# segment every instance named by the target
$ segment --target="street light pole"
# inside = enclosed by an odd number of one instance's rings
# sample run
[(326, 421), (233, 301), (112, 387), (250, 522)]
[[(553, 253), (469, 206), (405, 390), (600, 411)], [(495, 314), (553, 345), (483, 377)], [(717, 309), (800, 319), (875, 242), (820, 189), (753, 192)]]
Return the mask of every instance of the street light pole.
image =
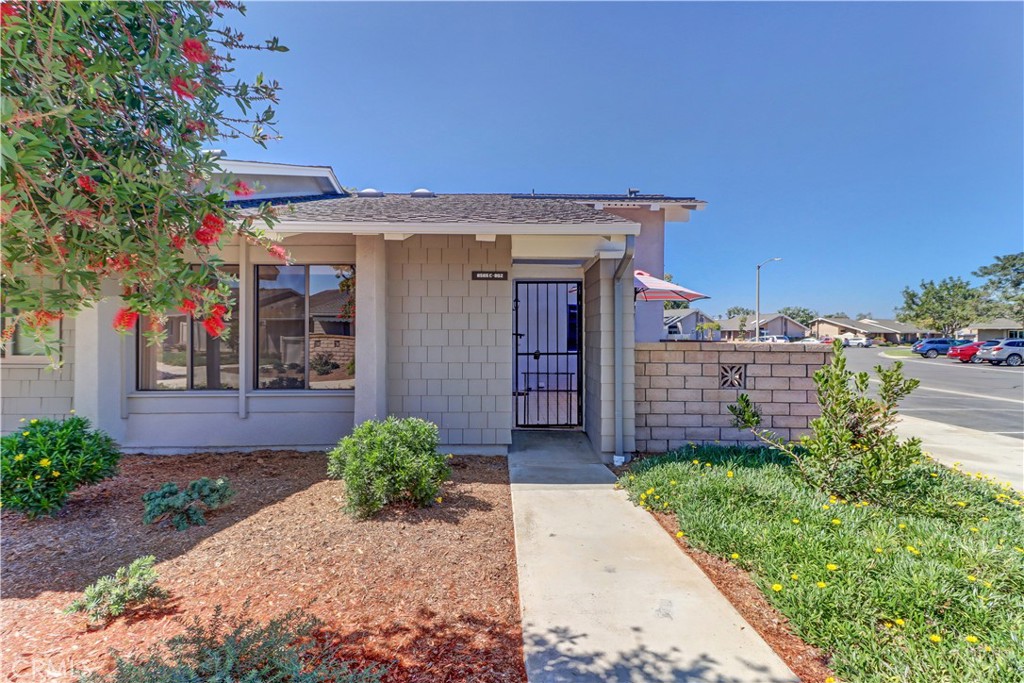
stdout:
[(756, 281), (755, 310), (755, 333), (754, 340), (755, 342), (761, 337), (760, 318), (760, 271), (763, 266), (772, 261), (781, 261), (782, 257), (772, 257), (758, 264), (756, 268)]

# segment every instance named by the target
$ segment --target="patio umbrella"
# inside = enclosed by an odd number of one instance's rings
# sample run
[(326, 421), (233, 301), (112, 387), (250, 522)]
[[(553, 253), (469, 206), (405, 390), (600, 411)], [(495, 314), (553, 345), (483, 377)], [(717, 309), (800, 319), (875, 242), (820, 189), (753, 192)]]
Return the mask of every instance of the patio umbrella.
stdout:
[(700, 293), (652, 276), (648, 273), (641, 270), (634, 270), (634, 276), (635, 300), (654, 301), (665, 301), (684, 300), (690, 302), (711, 297)]

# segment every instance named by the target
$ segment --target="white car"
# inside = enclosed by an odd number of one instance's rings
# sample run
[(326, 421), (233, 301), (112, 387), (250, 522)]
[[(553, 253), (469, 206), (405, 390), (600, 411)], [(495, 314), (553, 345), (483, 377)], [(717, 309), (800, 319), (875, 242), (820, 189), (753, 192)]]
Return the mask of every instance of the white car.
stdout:
[(793, 343), (804, 344), (820, 344), (825, 343), (814, 337), (808, 337), (799, 340)]
[(870, 347), (874, 344), (872, 338), (861, 336), (854, 337), (844, 338), (843, 346), (852, 347)]
[(770, 335), (768, 336), (762, 336), (756, 339), (756, 342), (765, 343), (788, 343), (791, 341), (788, 337), (780, 335)]

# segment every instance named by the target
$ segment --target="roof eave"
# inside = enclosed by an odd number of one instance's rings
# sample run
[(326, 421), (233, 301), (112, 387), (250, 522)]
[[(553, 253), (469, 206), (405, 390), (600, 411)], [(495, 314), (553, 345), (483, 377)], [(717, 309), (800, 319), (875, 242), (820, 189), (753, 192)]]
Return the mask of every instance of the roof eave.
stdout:
[(322, 222), (283, 220), (275, 225), (271, 232), (282, 234), (323, 233), (408, 235), (419, 234), (538, 235), (639, 235), (641, 224), (630, 222), (600, 223), (499, 223), (477, 222), (346, 222), (342, 221)]

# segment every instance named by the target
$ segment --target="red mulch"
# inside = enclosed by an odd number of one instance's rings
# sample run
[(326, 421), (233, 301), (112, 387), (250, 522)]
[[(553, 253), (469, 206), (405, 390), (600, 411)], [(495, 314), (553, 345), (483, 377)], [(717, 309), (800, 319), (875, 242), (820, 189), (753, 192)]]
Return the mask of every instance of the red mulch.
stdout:
[(788, 627), (788, 619), (773, 607), (746, 571), (723, 559), (692, 547), (683, 539), (674, 537), (679, 525), (674, 515), (652, 512), (659, 523), (702, 570), (722, 593), (799, 678), (806, 683), (819, 683), (836, 674), (828, 667), (829, 657), (791, 632)]
[[(444, 486), (442, 504), (428, 509), (393, 509), (370, 521), (356, 521), (342, 512), (343, 484), (325, 479), (326, 460), (323, 454), (264, 452), (161, 457), (125, 456), (120, 477), (77, 492), (59, 517), (30, 521), (11, 511), (2, 512), (2, 590), (0, 631), (4, 652), (2, 675), (13, 681), (45, 680), (70, 681), (72, 669), (106, 671), (112, 663), (109, 648), (135, 655), (183, 630), (177, 618), (208, 617), (216, 604), (231, 612), (250, 600), (249, 616), (266, 620), (299, 606), (326, 621), (327, 637), (341, 645), (344, 656), (368, 664), (389, 663), (388, 682), (525, 681), (510, 494), (504, 458), (455, 458), (453, 480)], [(156, 555), (161, 586), (172, 594), (169, 602), (119, 618), (102, 629), (89, 629), (84, 618), (60, 613), (84, 587), (139, 556)], [(143, 526), (141, 495), (169, 480), (182, 484), (204, 476), (229, 478), (238, 494), (227, 507), (207, 514), (209, 525), (178, 532), (172, 528)]]

